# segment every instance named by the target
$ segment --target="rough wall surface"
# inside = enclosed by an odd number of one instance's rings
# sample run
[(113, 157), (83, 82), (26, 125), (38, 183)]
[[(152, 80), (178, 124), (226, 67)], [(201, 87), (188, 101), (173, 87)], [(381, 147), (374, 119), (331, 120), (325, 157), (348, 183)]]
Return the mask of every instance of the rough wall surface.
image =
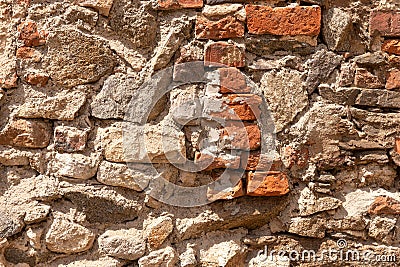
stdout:
[(193, 0), (78, 0), (72, 1), (0, 0), (0, 266), (144, 266), (233, 266), (399, 266), (400, 260), (400, 2), (396, 0), (308, 0), (301, 1)]

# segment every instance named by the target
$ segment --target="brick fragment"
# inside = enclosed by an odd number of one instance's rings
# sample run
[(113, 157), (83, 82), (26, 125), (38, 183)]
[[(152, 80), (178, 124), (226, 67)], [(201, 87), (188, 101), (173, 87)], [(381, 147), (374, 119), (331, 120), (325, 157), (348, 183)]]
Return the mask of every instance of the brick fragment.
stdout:
[(287, 194), (289, 191), (289, 185), (288, 178), (286, 174), (282, 172), (249, 172), (247, 175), (247, 195), (252, 196), (281, 196)]
[(46, 41), (47, 32), (46, 34), (43, 30), (39, 34), (36, 23), (32, 22), (22, 22), (18, 27), (18, 31), (20, 32), (19, 36), (19, 40), (23, 41), (24, 46), (37, 46), (44, 45)]
[(224, 94), (227, 93), (250, 93), (251, 88), (247, 86), (246, 78), (245, 77), (238, 69), (234, 68), (221, 68), (219, 69), (220, 81), (220, 90), (219, 92)]
[(368, 71), (367, 69), (363, 68), (357, 68), (355, 74), (355, 81), (354, 79), (355, 86), (363, 88), (384, 88), (385, 84), (384, 78), (383, 75), (376, 75)]
[(214, 156), (207, 154), (203, 154), (199, 152), (196, 152), (194, 160), (195, 164), (205, 168), (204, 170), (210, 170), (222, 168), (237, 169), (241, 168), (240, 167), (240, 157), (238, 156), (228, 155), (224, 155)]
[(181, 9), (186, 8), (202, 8), (203, 6), (203, 1), (201, 0), (158, 0), (158, 7), (156, 8), (163, 10)]
[(227, 16), (222, 18), (218, 20), (213, 20), (209, 19), (202, 15), (198, 15), (196, 20), (196, 24), (195, 31), (197, 39), (209, 39), (216, 40), (232, 38), (239, 37), (244, 37), (244, 23), (232, 16)]
[(395, 142), (395, 150), (399, 155), (400, 153), (400, 137), (396, 137)]
[(16, 57), (22, 59), (28, 59), (32, 58), (35, 52), (35, 50), (29, 47), (21, 47), (17, 49), (16, 53)]
[(396, 37), (400, 36), (400, 12), (396, 11), (391, 11), (375, 10), (371, 12), (370, 17), (370, 26), (369, 30), (371, 35), (375, 33), (376, 32), (380, 33), (382, 36), (389, 36)]
[(400, 70), (398, 69), (394, 69), (389, 72), (387, 78), (385, 88), (389, 90), (393, 89), (400, 88)]
[(237, 46), (233, 44), (230, 44), (226, 42), (216, 42), (207, 46), (205, 50), (205, 65), (208, 66), (222, 67), (226, 66), (233, 67), (245, 67), (245, 55), (244, 49)]
[(400, 55), (400, 40), (390, 39), (392, 40), (385, 40), (381, 47), (382, 51), (392, 54)]
[(46, 85), (49, 79), (49, 77), (47, 74), (41, 73), (30, 73), (26, 75), (25, 79), (28, 84), (33, 85), (40, 87), (42, 87)]
[(96, 10), (101, 14), (105, 16), (108, 16), (112, 6), (114, 0), (78, 0), (79, 5), (85, 7), (90, 7), (95, 9)]
[(7, 145), (19, 147), (34, 148), (42, 148), (46, 147), (49, 143), (51, 134), (51, 124), (42, 121), (32, 120), (18, 119), (10, 122), (3, 131), (0, 132), (0, 145)]
[(258, 150), (261, 146), (261, 133), (260, 129), (257, 124), (242, 123), (231, 121), (233, 122), (228, 122), (221, 132), (221, 137), (222, 141), (227, 149), (253, 150)]
[(87, 139), (87, 132), (83, 130), (80, 130), (74, 127), (64, 126), (56, 126), (54, 133), (54, 141), (55, 149), (60, 152), (75, 152), (83, 150), (85, 148)]
[(16, 73), (14, 72), (5, 76), (4, 78), (0, 78), (0, 88), (10, 89), (12, 88), (16, 88), (18, 85), (18, 77)]
[(316, 36), (319, 34), (321, 25), (321, 8), (318, 6), (309, 6), (305, 7), (301, 6), (291, 7), (279, 7), (273, 8), (268, 6), (248, 5), (246, 7), (247, 25), (249, 33), (256, 34), (291, 35), (289, 36), (301, 35)]
[[(250, 151), (249, 154), (243, 153), (241, 159), (241, 168), (248, 170), (270, 171), (278, 171), (282, 168), (282, 164), (281, 160), (273, 158), (271, 156), (263, 154), (262, 155), (260, 151)], [(246, 162), (246, 157), (247, 159), (247, 165)]]
[(368, 213), (375, 215), (383, 215), (381, 214), (388, 215), (399, 215), (400, 213), (400, 202), (388, 196), (378, 196), (371, 205), (368, 210)]

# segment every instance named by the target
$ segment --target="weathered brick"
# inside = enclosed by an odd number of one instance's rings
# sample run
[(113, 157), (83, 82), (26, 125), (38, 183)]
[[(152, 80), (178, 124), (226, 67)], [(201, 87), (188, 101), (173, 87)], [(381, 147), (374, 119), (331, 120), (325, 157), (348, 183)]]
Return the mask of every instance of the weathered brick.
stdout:
[(382, 36), (394, 36), (392, 37), (400, 36), (400, 12), (392, 11), (375, 10), (371, 12), (370, 19), (370, 34), (374, 34), (375, 31), (379, 32)]
[(246, 5), (247, 25), (249, 33), (256, 34), (290, 35), (292, 36), (299, 35), (315, 36), (319, 34), (321, 23), (321, 8), (318, 6), (312, 6), (302, 7), (298, 6), (294, 7), (281, 7), (273, 8), (268, 6)]
[(51, 135), (51, 124), (45, 122), (34, 120), (17, 119), (10, 122), (3, 131), (0, 132), (0, 145), (7, 145), (19, 147), (34, 148), (42, 148), (46, 147), (49, 143)]
[(238, 69), (234, 68), (220, 68), (219, 70), (220, 82), (220, 93), (250, 93), (251, 88), (247, 86), (246, 78)]
[(207, 46), (205, 50), (205, 66), (212, 66), (221, 67), (225, 66), (234, 67), (245, 67), (245, 62), (244, 49), (233, 44), (230, 44), (226, 42), (216, 42)]
[(355, 86), (363, 88), (384, 88), (385, 84), (384, 76), (379, 73), (376, 75), (368, 71), (367, 69), (363, 68), (357, 68), (355, 74), (355, 81), (354, 79)]
[(294, 166), (301, 168), (305, 167), (307, 165), (309, 158), (309, 152), (307, 148), (305, 147), (300, 148), (296, 149), (291, 147), (292, 146), (288, 146), (283, 149), (283, 156), (284, 156), (287, 167), (290, 168)]
[(25, 80), (28, 84), (34, 85), (40, 87), (41, 87), (47, 84), (48, 80), (49, 80), (49, 76), (47, 74), (41, 73), (30, 73), (26, 75)]
[[(205, 113), (213, 118), (218, 118), (228, 120), (234, 120), (253, 121), (258, 119), (260, 115), (260, 111), (259, 106), (262, 102), (262, 98), (256, 95), (252, 94), (233, 94), (220, 98), (222, 99), (210, 100), (211, 104), (205, 103)], [(220, 105), (217, 112), (215, 109), (216, 104)], [(206, 110), (209, 108), (208, 105), (213, 106), (214, 109)]]
[[(260, 151), (250, 151), (249, 154), (245, 153), (242, 154), (241, 161), (241, 168), (248, 170), (270, 171), (278, 171), (282, 168), (282, 164), (281, 160), (271, 157), (271, 155), (262, 154)], [(247, 158), (247, 162), (246, 164), (246, 160)]]
[(32, 22), (22, 22), (18, 27), (18, 31), (20, 32), (19, 36), (19, 40), (21, 40), (25, 46), (37, 46), (44, 45), (46, 41), (47, 32), (46, 34), (43, 30), (39, 34), (36, 23)]
[(393, 89), (400, 88), (400, 70), (398, 69), (394, 69), (389, 72), (387, 78), (385, 88), (389, 90)]
[(400, 153), (400, 137), (397, 137), (395, 140), (395, 150), (399, 155)]
[(400, 202), (388, 196), (378, 196), (371, 205), (368, 210), (368, 213), (375, 215), (383, 215), (381, 214), (388, 215), (399, 215), (400, 213)]
[(0, 78), (0, 88), (7, 88), (5, 89), (16, 88), (18, 85), (18, 77), (16, 73), (14, 72), (7, 75), (3, 78)]
[(282, 172), (249, 172), (247, 176), (247, 195), (252, 196), (281, 196), (287, 194), (289, 191), (289, 184), (288, 179), (286, 174)]
[(400, 40), (390, 39), (392, 40), (385, 40), (383, 44), (382, 45), (381, 49), (386, 52), (392, 54), (400, 55)]
[(244, 123), (236, 122), (232, 121), (228, 122), (222, 130), (221, 135), (222, 142), (224, 143), (225, 148), (229, 149), (252, 150), (258, 150), (261, 146), (261, 134), (260, 129), (257, 124)]
[(240, 158), (239, 156), (227, 155), (222, 155), (214, 156), (207, 154), (203, 154), (199, 152), (196, 152), (194, 160), (195, 164), (202, 167), (202, 169), (207, 170), (217, 169), (221, 168), (238, 169), (240, 168)]
[(227, 16), (221, 19), (217, 20), (213, 20), (209, 19), (202, 15), (198, 15), (196, 21), (196, 25), (195, 30), (196, 34), (196, 38), (201, 39), (211, 39), (215, 40), (231, 38), (240, 37), (244, 37), (244, 23), (232, 16)]
[(22, 59), (28, 59), (32, 58), (35, 52), (35, 50), (33, 48), (29, 47), (21, 47), (17, 49), (16, 53), (16, 57)]
[(85, 148), (87, 139), (87, 132), (83, 130), (80, 130), (74, 127), (64, 126), (59, 126), (55, 128), (54, 135), (54, 141), (55, 149), (60, 152), (75, 152), (83, 150)]
[(203, 6), (203, 1), (201, 0), (158, 0), (158, 4), (157, 8), (161, 10), (181, 9), (186, 8), (202, 8)]

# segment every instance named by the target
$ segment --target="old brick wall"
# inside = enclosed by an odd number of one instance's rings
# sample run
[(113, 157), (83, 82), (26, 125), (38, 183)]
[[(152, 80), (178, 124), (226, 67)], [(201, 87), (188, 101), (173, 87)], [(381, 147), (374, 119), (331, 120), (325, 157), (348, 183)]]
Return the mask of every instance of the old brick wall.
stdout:
[[(259, 1), (237, 0), (81, 0), (0, 0), (0, 266), (80, 266), (84, 267), (141, 266), (227, 266), (396, 266), (400, 264), (400, 2), (396, 0), (271, 0)], [(300, 253), (314, 250), (319, 260), (302, 258), (291, 250)], [(360, 251), (360, 259), (342, 256), (349, 250)], [(286, 252), (284, 259), (268, 254), (273, 250)], [(342, 251), (342, 254), (326, 255), (329, 250)]]

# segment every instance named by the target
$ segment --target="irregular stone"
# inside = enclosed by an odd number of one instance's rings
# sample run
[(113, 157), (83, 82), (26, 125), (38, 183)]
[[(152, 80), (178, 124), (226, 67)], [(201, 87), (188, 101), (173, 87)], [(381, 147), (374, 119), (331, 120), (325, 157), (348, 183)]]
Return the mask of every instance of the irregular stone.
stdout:
[(21, 166), (25, 165), (29, 165), (29, 159), (28, 157), (30, 153), (23, 151), (18, 150), (14, 148), (0, 146), (0, 164), (7, 166), (12, 166), (17, 165)]
[(166, 248), (154, 251), (149, 253), (148, 255), (141, 258), (138, 260), (139, 267), (156, 267), (161, 266), (170, 267), (175, 266), (175, 265), (178, 261), (178, 255), (174, 248), (173, 248), (169, 246)]
[(75, 205), (79, 211), (84, 213), (88, 222), (93, 223), (120, 223), (126, 221), (131, 221), (137, 218), (138, 212), (140, 210), (140, 206), (137, 200), (137, 195), (135, 191), (127, 189), (109, 187), (104, 185), (90, 186), (78, 186), (74, 184), (66, 188), (63, 188), (63, 195)]
[(383, 66), (387, 63), (386, 61), (385, 54), (379, 51), (377, 52), (371, 53), (367, 53), (354, 57), (354, 61), (358, 66), (363, 67), (371, 67), (375, 68), (378, 66)]
[(373, 151), (362, 151), (358, 153), (355, 154), (356, 158), (355, 162), (358, 164), (378, 163), (379, 164), (387, 164), (389, 163), (389, 159), (386, 151), (377, 151), (371, 150)]
[(86, 94), (82, 92), (78, 91), (72, 92), (65, 92), (65, 91), (53, 97), (49, 97), (31, 98), (27, 101), (19, 108), (18, 112), (18, 116), (26, 118), (41, 118), (61, 120), (73, 120), (80, 109), (86, 101)]
[(201, 266), (225, 266), (223, 267), (233, 266), (244, 267), (246, 254), (240, 240), (245, 234), (245, 230), (240, 229), (235, 231), (230, 231), (226, 233), (222, 232), (210, 232), (206, 234), (205, 239), (202, 243), (200, 247), (200, 262)]
[(125, 230), (126, 229), (116, 230), (108, 230), (103, 234), (99, 237), (98, 241), (99, 245), (99, 249), (107, 255), (118, 258), (130, 260), (136, 260), (145, 254), (146, 250), (146, 246), (145, 239), (143, 236), (142, 231), (132, 228)]
[(37, 50), (31, 47), (27, 47), (23, 46), (23, 47), (18, 48), (16, 52), (16, 57), (19, 59), (31, 60), (35, 62), (40, 62), (42, 56), (41, 55)]
[(275, 172), (272, 171), (268, 172), (249, 172), (247, 176), (247, 190), (246, 195), (253, 196), (281, 196), (287, 194), (289, 191), (289, 184), (288, 179), (285, 173), (281, 172)]
[(85, 180), (92, 178), (96, 174), (99, 163), (99, 155), (95, 154), (90, 156), (86, 156), (81, 154), (57, 153), (54, 158), (49, 164), (49, 168), (50, 172), (57, 176), (66, 177)]
[(46, 39), (47, 33), (43, 32), (45, 31), (38, 32), (37, 26), (35, 22), (34, 22), (27, 21), (22, 23), (18, 26), (19, 36), (19, 40), (21, 40), (25, 46), (38, 46), (43, 45), (46, 43)]
[(275, 120), (275, 128), (276, 132), (280, 132), (295, 119), (295, 118), (304, 108), (308, 106), (308, 93), (302, 85), (302, 74), (298, 71), (287, 69), (282, 69), (276, 73), (275, 71), (265, 73), (261, 80), (261, 89)]
[(29, 73), (25, 78), (25, 80), (28, 84), (40, 87), (42, 87), (46, 85), (49, 79), (49, 77), (47, 74), (43, 73)]
[(250, 93), (251, 88), (247, 85), (246, 76), (242, 73), (236, 68), (221, 68), (219, 69), (218, 70), (219, 76), (220, 88), (219, 92), (224, 94), (227, 93)]
[(384, 73), (372, 73), (367, 70), (368, 69), (362, 68), (356, 68), (355, 77), (354, 83), (356, 87), (369, 88), (375, 89), (378, 88), (384, 88), (385, 84), (385, 79), (383, 75), (382, 74)]
[(400, 12), (393, 10), (394, 11), (386, 10), (373, 10), (370, 15), (369, 30), (370, 34), (374, 34), (376, 30), (379, 33), (383, 36), (387, 36), (396, 37), (400, 36)]
[(45, 220), (49, 213), (51, 207), (47, 205), (42, 204), (38, 204), (31, 209), (27, 210), (27, 213), (25, 214), (24, 221), (25, 223), (30, 224), (39, 222)]
[(351, 14), (339, 8), (331, 8), (326, 12), (324, 12), (323, 17), (323, 26), (322, 30), (324, 39), (329, 49), (335, 51), (348, 51), (350, 48), (350, 32), (352, 29), (352, 21)]
[(393, 39), (389, 39), (384, 41), (381, 48), (382, 50), (383, 51), (391, 54), (400, 55), (400, 40)]
[(6, 75), (4, 78), (0, 78), (0, 87), (3, 88), (7, 89), (16, 88), (18, 85), (18, 77), (16, 73), (8, 73), (10, 74), (6, 74)]
[(208, 45), (205, 49), (205, 57), (204, 61), (206, 66), (216, 66), (222, 67), (226, 66), (231, 67), (245, 67), (245, 53), (244, 49), (233, 44), (225, 42), (216, 42)]
[(389, 90), (400, 88), (400, 70), (398, 69), (394, 69), (389, 72), (386, 82), (385, 88)]
[(195, 30), (197, 39), (211, 39), (216, 40), (229, 38), (242, 37), (244, 36), (244, 23), (236, 18), (232, 16), (227, 16), (218, 20), (211, 20), (202, 15), (198, 15), (196, 21), (196, 26)]
[(323, 98), (328, 100), (333, 103), (335, 103), (341, 105), (354, 105), (359, 94), (361, 90), (360, 88), (350, 87), (342, 87), (334, 88), (330, 86), (325, 84), (321, 84), (318, 88), (318, 90), (320, 94)]
[(76, 223), (72, 222), (65, 218), (55, 218), (52, 223), (50, 228), (46, 234), (45, 241), (46, 245), (48, 249), (54, 252), (71, 254), (89, 250), (92, 246), (95, 238), (95, 235), (91, 231), (84, 227)]
[(190, 243), (187, 246), (186, 250), (181, 254), (179, 255), (179, 259), (181, 267), (193, 267), (197, 266), (196, 252)]
[(308, 70), (308, 74), (305, 83), (308, 93), (311, 94), (317, 88), (319, 84), (324, 83), (325, 79), (326, 81), (330, 75), (338, 65), (342, 62), (343, 58), (335, 53), (325, 50), (319, 50), (314, 54), (312, 58), (307, 61), (306, 64)]
[(6, 126), (0, 133), (0, 145), (7, 145), (19, 147), (34, 148), (42, 148), (47, 147), (50, 141), (51, 133), (51, 124), (46, 122), (39, 121), (33, 120), (17, 119), (10, 122)]
[(104, 42), (97, 39), (91, 38), (75, 30), (66, 29), (53, 32), (48, 36), (48, 52), (45, 60), (47, 67), (47, 71), (50, 75), (52, 81), (61, 86), (69, 88), (78, 85), (94, 82), (98, 80), (112, 69), (115, 65), (115, 58), (110, 48)]
[(9, 213), (2, 209), (0, 213), (0, 237), (1, 239), (10, 237), (22, 231), (24, 224), (21, 217), (20, 219), (17, 214)]
[(138, 191), (143, 191), (148, 185), (150, 180), (155, 178), (156, 174), (153, 165), (137, 164), (128, 164), (130, 165), (113, 163), (105, 161), (102, 161), (99, 167), (97, 174), (97, 180), (102, 183), (107, 185), (124, 187)]
[(287, 256), (281, 257), (278, 254), (277, 256), (273, 255), (266, 255), (260, 254), (262, 255), (257, 255), (257, 257), (252, 258), (249, 262), (249, 267), (290, 267), (290, 261), (288, 257)]
[(175, 89), (170, 92), (170, 111), (169, 111), (172, 116), (173, 120), (181, 125), (195, 125), (199, 124), (198, 118), (202, 117), (201, 116), (201, 100), (198, 93), (200, 89), (197, 85), (185, 85), (177, 89)]
[(82, 151), (86, 147), (87, 137), (87, 131), (78, 129), (78, 128), (67, 126), (56, 126), (54, 132), (54, 147), (57, 151), (62, 152), (73, 152)]
[(368, 211), (369, 214), (378, 215), (399, 215), (400, 213), (400, 202), (391, 197), (387, 196), (377, 196), (374, 201), (369, 208)]
[(43, 228), (35, 228), (31, 227), (27, 229), (26, 234), (29, 240), (29, 244), (34, 248), (38, 250), (42, 249), (41, 248), (41, 240), (44, 230)]
[(206, 4), (210, 5), (214, 5), (228, 3), (241, 3), (246, 1), (244, 0), (205, 0)]
[(296, 234), (307, 237), (319, 238), (323, 238), (325, 237), (326, 223), (325, 219), (314, 218), (310, 218), (294, 217), (296, 218), (291, 218), (291, 220), (288, 232), (290, 233)]
[(301, 191), (300, 197), (298, 201), (299, 204), (300, 216), (308, 216), (317, 213), (325, 211), (337, 209), (341, 204), (341, 200), (331, 197), (320, 197), (318, 198), (314, 193), (313, 195), (312, 191), (307, 187)]
[(113, 30), (121, 36), (127, 37), (129, 44), (136, 48), (152, 49), (155, 45), (156, 38), (158, 30), (157, 27), (157, 12), (151, 8), (150, 3), (136, 0), (132, 1), (128, 0), (123, 0), (119, 1), (114, 1), (109, 16), (111, 29)]
[(364, 89), (362, 89), (356, 100), (355, 104), (365, 106), (372, 106), (386, 108), (400, 108), (400, 93), (386, 90)]
[(240, 197), (245, 195), (244, 183), (241, 181), (242, 175), (240, 172), (229, 171), (225, 171), (218, 177), (218, 181), (208, 186), (207, 191), (207, 197), (209, 201), (224, 200), (228, 200)]
[(199, 0), (158, 0), (158, 9), (165, 10), (169, 10), (187, 8), (202, 8), (203, 6), (203, 1)]
[(371, 237), (386, 244), (391, 244), (393, 241), (393, 230), (395, 227), (397, 220), (396, 218), (377, 217), (372, 220), (372, 221), (369, 227), (368, 234)]
[(112, 6), (113, 2), (113, 0), (79, 0), (78, 3), (81, 6), (85, 7), (89, 7), (93, 8), (99, 12), (101, 14), (105, 16), (108, 16)]
[(352, 85), (354, 81), (355, 71), (355, 64), (351, 63), (346, 63), (346, 62), (342, 64), (341, 63), (339, 78), (339, 86), (350, 86)]
[[(246, 5), (247, 25), (249, 33), (256, 34), (290, 35), (292, 36), (297, 35), (306, 35), (315, 36), (319, 34), (321, 22), (321, 8), (318, 6), (312, 6), (302, 7), (298, 6), (294, 7), (289, 6), (287, 7), (281, 7), (273, 8), (266, 6)], [(275, 26), (279, 24), (279, 27)]]
[(61, 263), (56, 266), (61, 267), (122, 267), (124, 263), (123, 261), (110, 257), (99, 257), (98, 259), (94, 260), (85, 259), (81, 260), (76, 260), (70, 263), (65, 264), (64, 262)]
[(147, 238), (148, 243), (151, 249), (157, 249), (161, 247), (161, 246), (168, 237), (172, 232), (174, 227), (172, 219), (170, 217), (162, 216), (145, 222), (144, 226)]

